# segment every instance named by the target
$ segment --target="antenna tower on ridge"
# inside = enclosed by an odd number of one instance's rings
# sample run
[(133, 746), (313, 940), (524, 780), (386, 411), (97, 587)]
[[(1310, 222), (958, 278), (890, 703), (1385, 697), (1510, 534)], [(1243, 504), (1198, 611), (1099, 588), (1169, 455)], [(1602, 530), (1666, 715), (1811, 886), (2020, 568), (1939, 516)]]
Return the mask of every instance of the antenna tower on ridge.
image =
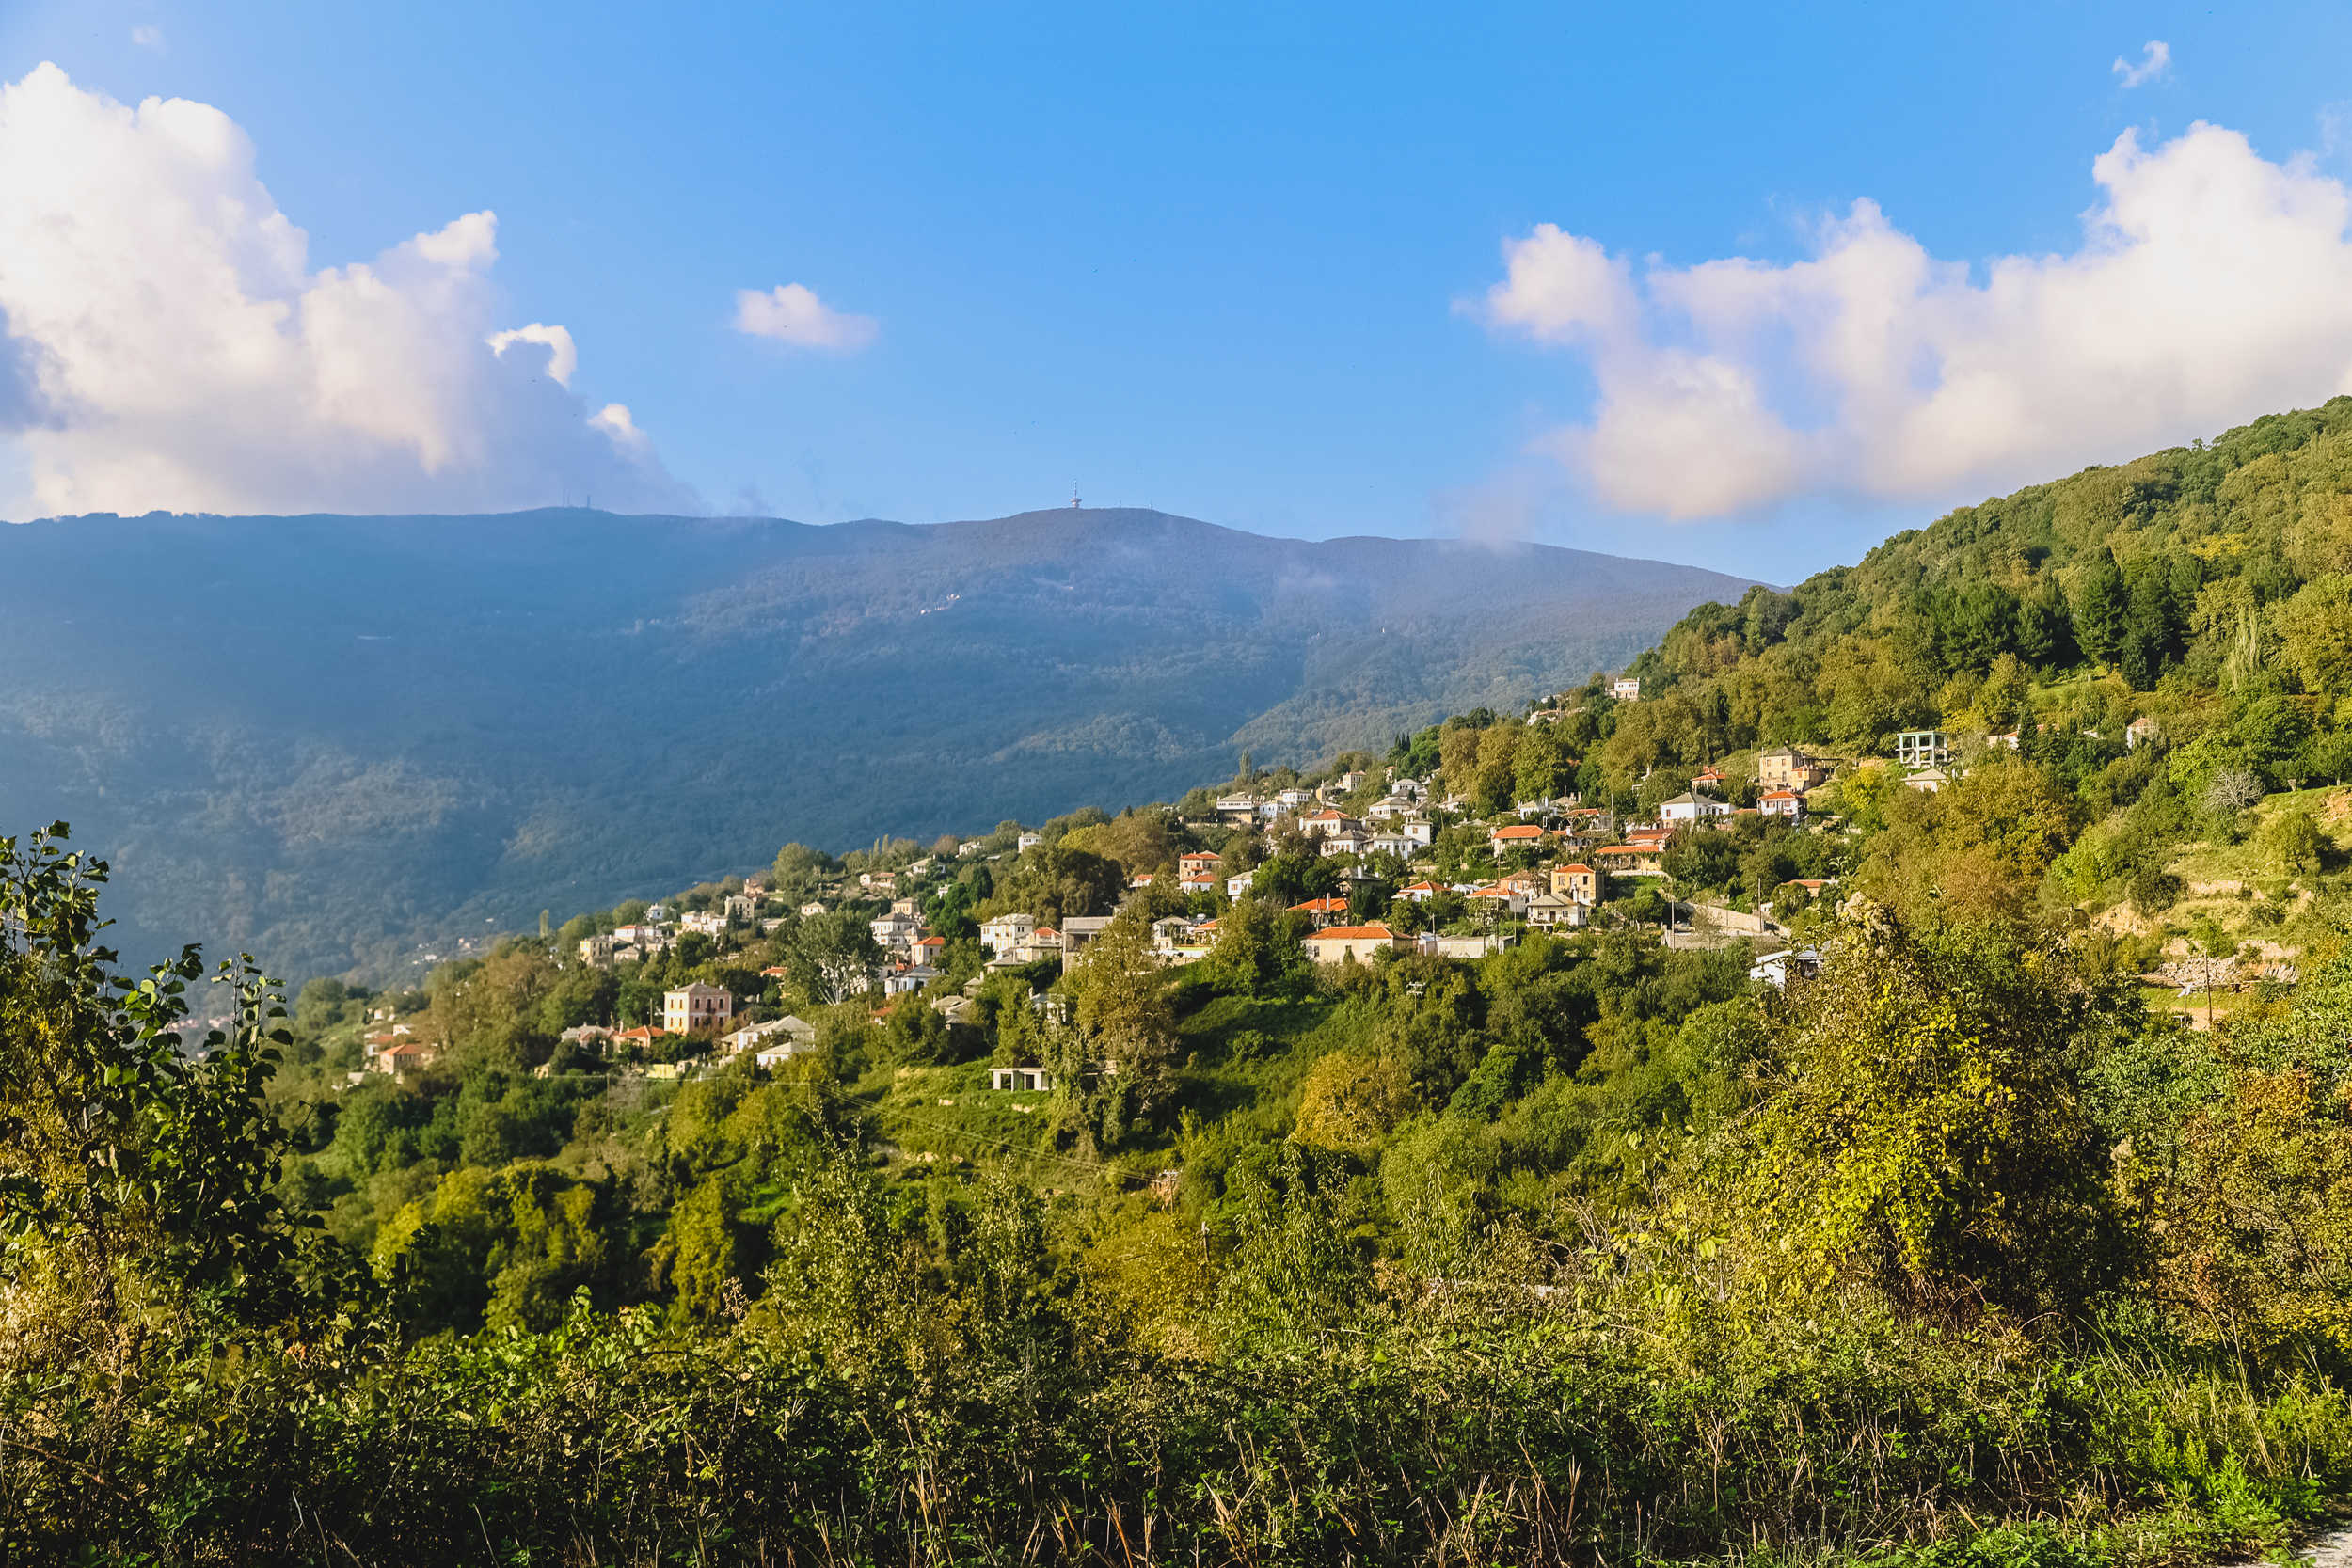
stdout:
[(1071, 505), (1073, 510), (1079, 510), (1081, 506), (1077, 484), (1073, 481), (1073, 492)]

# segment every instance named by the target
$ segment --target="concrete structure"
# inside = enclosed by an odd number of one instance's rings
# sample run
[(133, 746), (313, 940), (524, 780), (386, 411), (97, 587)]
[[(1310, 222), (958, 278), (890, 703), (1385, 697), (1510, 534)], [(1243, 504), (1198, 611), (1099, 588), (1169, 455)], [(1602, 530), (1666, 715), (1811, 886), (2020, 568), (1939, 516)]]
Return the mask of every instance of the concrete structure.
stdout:
[(1066, 918), (1060, 930), (1062, 963), (1065, 971), (1074, 966), (1087, 947), (1111, 924), (1111, 916), (1071, 916)]
[(1055, 1086), (1051, 1071), (1038, 1068), (993, 1068), (989, 1069), (989, 1087), (993, 1090), (1007, 1092), (1027, 1092), (1049, 1091)]
[(1766, 956), (1750, 968), (1748, 976), (1784, 990), (1790, 973), (1806, 977), (1818, 974), (1820, 968), (1820, 955), (1814, 949), (1784, 950)]
[(1907, 768), (1939, 767), (1950, 760), (1948, 747), (1941, 731), (1930, 729), (1900, 732), (1896, 746), (1896, 760)]

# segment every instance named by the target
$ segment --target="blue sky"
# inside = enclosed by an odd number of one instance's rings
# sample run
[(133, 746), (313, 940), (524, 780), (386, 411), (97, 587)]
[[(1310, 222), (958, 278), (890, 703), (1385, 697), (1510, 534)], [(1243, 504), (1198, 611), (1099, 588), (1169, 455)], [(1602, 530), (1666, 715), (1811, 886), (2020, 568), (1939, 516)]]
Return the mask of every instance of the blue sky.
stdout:
[[(192, 99), (243, 128), (266, 196), (307, 237), (311, 270), (366, 261), (471, 212), (496, 213), (496, 264), (480, 263), (496, 325), (561, 324), (578, 348), (568, 392), (589, 410), (618, 403), (665, 470), (707, 507), (822, 521), (874, 515), (926, 523), (1064, 503), (1151, 505), (1265, 533), (1517, 534), (1794, 580), (1956, 500), (2233, 424), (2338, 391), (2352, 340), (2315, 361), (2257, 348), (2216, 372), (2185, 347), (2183, 378), (2223, 388), (2100, 420), (2060, 447), (1995, 438), (1965, 463), (1879, 465), (1860, 446), (1946, 438), (1859, 423), (1836, 454), (1773, 455), (1787, 426), (1809, 443), (1825, 415), (1797, 380), (1781, 387), (1767, 446), (1720, 485), (1690, 491), (1606, 479), (1607, 457), (1557, 433), (1593, 427), (1604, 391), (1642, 428), (1625, 452), (1674, 451), (1676, 432), (1713, 448), (1712, 424), (1676, 424), (1627, 388), (1672, 375), (1678, 346), (1770, 379), (1783, 350), (1754, 341), (1808, 330), (1803, 304), (1743, 316), (1720, 342), (1646, 304), (1613, 392), (1598, 379), (1597, 305), (1517, 316), (1486, 303), (1514, 244), (1552, 224), (1644, 280), (1734, 257), (1782, 266), (1822, 252), (1822, 227), (1867, 198), (1893, 230), (1982, 287), (1994, 257), (2080, 253), (2096, 158), (2132, 128), (2152, 154), (2202, 120), (2242, 135), (2263, 167), (2325, 184), (2344, 171), (2331, 127), (2352, 96), (2352, 16), (2342, 8), (1355, 6), (277, 6), (83, 1), (10, 6), (0, 22), (0, 76), (14, 84), (51, 61), (85, 94)], [(738, 293), (796, 283), (875, 326), (864, 346), (829, 351), (739, 331)], [(14, 464), (79, 463), (82, 483), (41, 494), (107, 497), (94, 448), (42, 449), (27, 435)], [(187, 508), (243, 499), (234, 474), (211, 473)], [(2158, 300), (2140, 328), (2161, 339), (2183, 311)], [(2152, 41), (2169, 63), (2126, 86)], [(352, 480), (317, 493), (353, 511)], [(41, 306), (10, 303), (22, 335)]]

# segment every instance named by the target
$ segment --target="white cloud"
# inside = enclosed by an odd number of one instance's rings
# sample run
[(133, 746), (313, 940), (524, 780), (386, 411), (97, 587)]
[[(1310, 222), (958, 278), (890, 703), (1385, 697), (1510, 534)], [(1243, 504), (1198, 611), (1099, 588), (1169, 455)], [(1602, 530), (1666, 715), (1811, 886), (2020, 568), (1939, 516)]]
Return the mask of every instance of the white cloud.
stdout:
[(1485, 298), (1485, 315), (1499, 329), (1582, 350), (1597, 377), (1598, 400), (1590, 423), (1553, 432), (1541, 442), (1615, 508), (1681, 518), (1749, 514), (1807, 493), (1949, 501), (2137, 453), (2352, 389), (2352, 192), (2305, 161), (2265, 162), (2238, 133), (2202, 123), (2150, 151), (2128, 131), (2092, 165), (2104, 199), (2085, 215), (2085, 241), (2072, 255), (1995, 257), (1973, 278), (1967, 263), (1936, 260), (1866, 199), (1816, 232), (1813, 259), (1783, 266), (1736, 258), (1687, 267), (1632, 263), (1550, 224), (1505, 245), (1507, 275)]
[[(567, 331), (542, 324), (499, 331), (495, 214), (476, 212), (389, 249), (371, 262), (310, 270), (307, 240), (255, 178), (252, 143), (224, 113), (198, 103), (150, 99), (134, 109), (78, 87), (47, 63), (0, 92), (0, 426), (20, 443), (32, 481), (14, 511), (453, 512), (537, 506), (591, 488), (610, 508), (698, 511), (691, 492), (670, 477), (632, 422), (618, 431), (566, 389), (579, 356)], [(544, 346), (548, 354), (504, 352), (517, 342)]]
[(502, 357), (506, 349), (517, 341), (546, 346), (549, 351), (546, 374), (568, 389), (571, 375), (577, 368), (579, 353), (568, 330), (561, 325), (549, 326), (535, 322), (525, 326), (494, 333), (486, 341), (493, 353)]
[(844, 353), (854, 352), (868, 345), (878, 334), (879, 325), (872, 317), (837, 312), (823, 304), (815, 293), (798, 282), (780, 286), (765, 293), (752, 290), (739, 291), (736, 327), (741, 332), (800, 345)]
[(145, 48), (160, 50), (164, 47), (164, 40), (161, 28), (144, 24), (134, 27), (130, 35), (130, 40), (134, 45)]
[(2136, 65), (2120, 56), (2113, 62), (2112, 71), (2120, 78), (2123, 88), (2134, 88), (2168, 74), (2170, 67), (2170, 54), (2169, 44), (2161, 40), (2150, 40), (2144, 46), (2142, 61)]

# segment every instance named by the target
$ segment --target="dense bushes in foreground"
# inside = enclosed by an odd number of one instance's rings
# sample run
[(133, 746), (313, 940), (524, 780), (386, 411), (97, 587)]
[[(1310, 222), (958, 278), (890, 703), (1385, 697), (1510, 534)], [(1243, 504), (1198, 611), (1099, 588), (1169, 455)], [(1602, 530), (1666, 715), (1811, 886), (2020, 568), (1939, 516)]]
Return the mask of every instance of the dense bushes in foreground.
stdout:
[[(99, 871), (46, 835), (0, 852), (0, 1555), (10, 1562), (1491, 1562), (1838, 1558), (1902, 1564), (2191, 1563), (2272, 1546), (2352, 1484), (2352, 1404), (2341, 1391), (2352, 1289), (2352, 1129), (2347, 1128), (2352, 959), (2313, 965), (2298, 993), (2213, 1039), (2149, 1027), (2127, 989), (2050, 932), (1963, 924), (1914, 929), (1861, 902), (1830, 938), (1820, 978), (1700, 1005), (1677, 1028), (1606, 1031), (1612, 1056), (1654, 1063), (1675, 1114), (1599, 1130), (1613, 1185), (1499, 1180), (1481, 1074), (1515, 1081), (1541, 1043), (1492, 1050), (1446, 1107), (1400, 1125), (1375, 1158), (1314, 1128), (1348, 1130), (1408, 1081), (1397, 1045), (1313, 1081), (1315, 1117), (1226, 1162), (1212, 1211), (1129, 1198), (1114, 1216), (1001, 1176), (920, 1214), (822, 1085), (769, 1085), (755, 1130), (764, 1231), (725, 1202), (691, 1208), (733, 1165), (683, 1192), (662, 1267), (703, 1278), (692, 1298), (601, 1310), (593, 1209), (529, 1161), (451, 1189), (367, 1266), (280, 1196), (291, 1135), (263, 1101), (279, 1009), (240, 971), (237, 1028), (193, 1059), (174, 1048), (195, 956), (134, 985), (94, 943)], [(493, 1231), (480, 1278), (534, 1307), (457, 1333), (431, 1256)], [(1489, 975), (1506, 1025), (1568, 958), (1547, 949)], [(1333, 1012), (1376, 1008), (1371, 974)]]
[(2283, 1523), (2352, 1481), (2352, 1418), (2331, 1386), (2294, 1378), (2259, 1392), (2233, 1373), (2107, 1354), (2073, 1364), (2005, 1336), (1921, 1335), (1851, 1296), (1707, 1338), (1673, 1325), (1672, 1290), (1645, 1289), (1646, 1323), (1591, 1308), (1375, 1311), (1345, 1333), (1308, 1333), (1211, 1363), (1073, 1346), (1052, 1334), (859, 1368), (747, 1324), (688, 1336), (582, 1310), (557, 1331), (437, 1341), (380, 1361), (358, 1351), (241, 1354), (192, 1343), (153, 1368), (120, 1448), (102, 1454), (77, 1439), (101, 1426), (104, 1391), (20, 1381), (9, 1390), (7, 1543), (11, 1559), (262, 1561), (1499, 1561), (1715, 1557), (1732, 1549), (1873, 1554), (1898, 1544), (1969, 1538), (1999, 1521), (2039, 1521), (2044, 1541), (2088, 1560), (2192, 1560), (2279, 1544)]

